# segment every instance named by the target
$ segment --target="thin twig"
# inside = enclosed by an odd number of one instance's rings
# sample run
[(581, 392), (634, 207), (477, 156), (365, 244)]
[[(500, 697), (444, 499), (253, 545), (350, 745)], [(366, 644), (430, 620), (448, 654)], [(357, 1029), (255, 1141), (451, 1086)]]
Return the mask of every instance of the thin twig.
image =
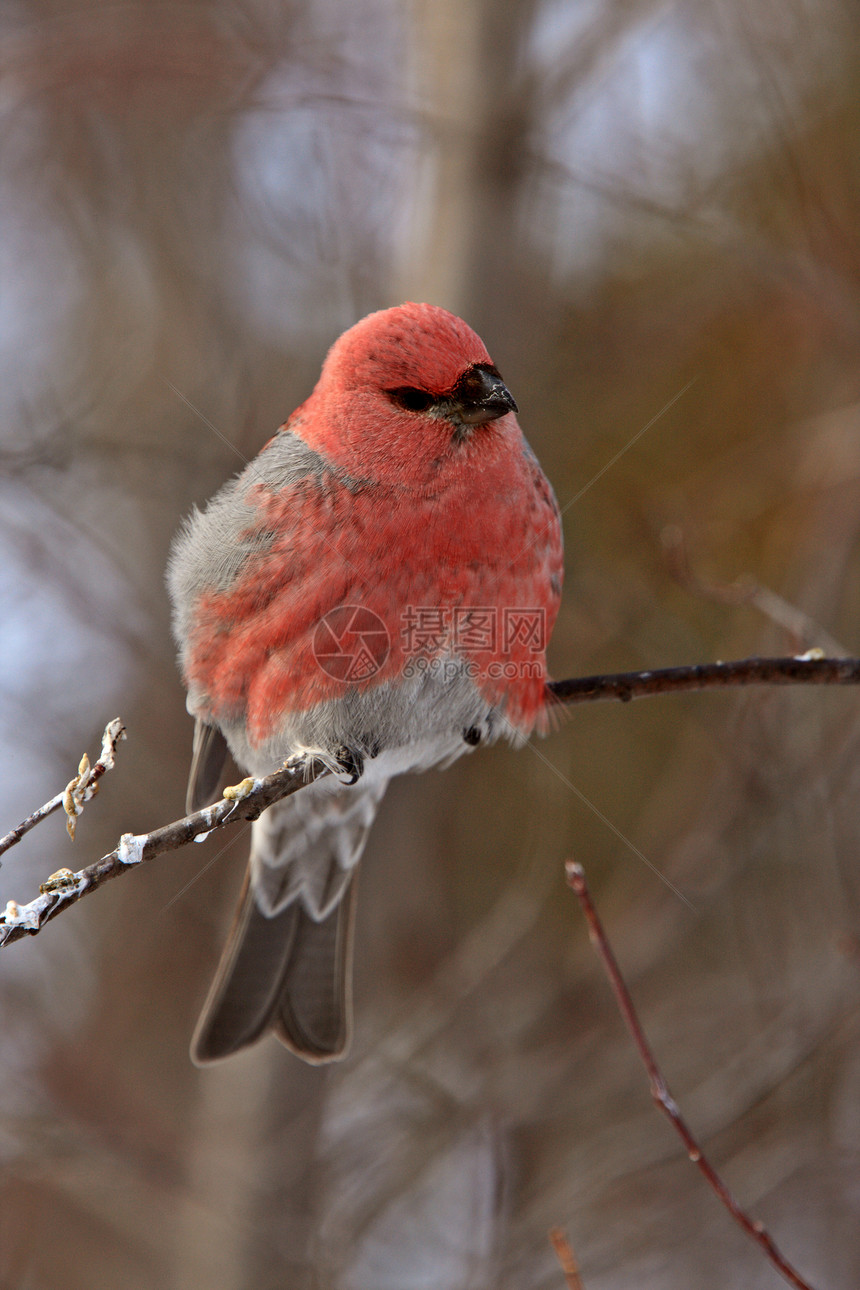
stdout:
[(138, 835), (124, 834), (117, 848), (95, 863), (77, 872), (63, 868), (40, 886), (40, 895), (24, 906), (10, 900), (4, 914), (0, 914), (0, 947), (36, 933), (57, 914), (132, 866), (148, 861), (165, 852), (176, 849), (219, 827), (257, 818), (264, 808), (331, 772), (322, 762), (301, 757), (293, 759), (282, 769), (263, 779), (247, 779), (237, 786), (225, 790), (224, 798), (215, 804), (147, 834)]
[(593, 676), (552, 682), (548, 687), (557, 702), (568, 704), (590, 701), (616, 699), (625, 702), (635, 698), (671, 692), (692, 691), (733, 686), (814, 684), (845, 685), (860, 685), (860, 658), (824, 658), (815, 650), (808, 655), (784, 658), (757, 658), (645, 671)]
[(771, 1263), (789, 1283), (799, 1290), (812, 1290), (811, 1286), (785, 1259), (760, 1221), (752, 1219), (740, 1206), (722, 1179), (707, 1159), (671, 1095), (641, 1026), (632, 999), (591, 898), (582, 867), (573, 861), (567, 861), (565, 867), (568, 882), (578, 898), (588, 924), (590, 938), (603, 964), (621, 1012), (649, 1078), (652, 1097), (658, 1107), (668, 1118), (683, 1142), (689, 1158), (699, 1169), (713, 1190), (738, 1224), (760, 1246)]
[(568, 1290), (584, 1290), (583, 1284), (574, 1252), (565, 1233), (562, 1229), (555, 1227), (550, 1230), (548, 1234), (563, 1272)]
[(789, 644), (798, 648), (818, 647), (829, 657), (837, 657), (846, 653), (845, 649), (823, 626), (797, 607), (747, 573), (728, 584), (706, 580), (691, 567), (683, 530), (678, 526), (671, 524), (665, 526), (660, 536), (669, 569), (679, 584), (692, 594), (704, 599), (733, 607), (749, 605), (787, 633)]
[[(5, 915), (0, 915), (0, 946), (37, 932), (60, 911), (136, 863), (184, 845), (200, 835), (238, 820), (255, 818), (264, 808), (327, 772), (322, 763), (300, 759), (263, 780), (245, 780), (239, 788), (247, 792), (241, 807), (235, 797), (143, 836), (124, 835), (119, 847), (96, 863), (75, 873), (64, 868), (41, 885), (40, 896), (25, 906), (9, 900)], [(552, 683), (548, 689), (558, 703), (568, 704), (603, 699), (629, 700), (633, 698), (664, 693), (756, 684), (825, 684), (848, 685), (860, 683), (860, 659), (821, 658), (814, 650), (808, 657), (775, 659), (752, 659), (641, 672), (575, 678)], [(92, 795), (100, 775), (111, 766), (114, 743), (123, 735), (117, 732), (108, 758), (103, 744), (101, 761), (71, 782), (65, 791), (27, 818), (0, 841), (0, 854), (42, 819), (66, 803), (71, 814), (77, 814), (83, 801)], [(105, 739), (111, 729), (121, 723), (112, 722), (106, 730)]]
[(117, 718), (108, 723), (104, 731), (100, 756), (97, 762), (90, 767), (85, 753), (80, 763), (78, 773), (65, 789), (27, 817), (0, 839), (0, 855), (18, 843), (22, 837), (43, 820), (64, 806), (67, 811), (67, 826), (74, 837), (73, 819), (82, 812), (84, 803), (98, 792), (98, 782), (102, 775), (114, 766), (117, 743), (125, 738), (125, 728), (121, 720)]

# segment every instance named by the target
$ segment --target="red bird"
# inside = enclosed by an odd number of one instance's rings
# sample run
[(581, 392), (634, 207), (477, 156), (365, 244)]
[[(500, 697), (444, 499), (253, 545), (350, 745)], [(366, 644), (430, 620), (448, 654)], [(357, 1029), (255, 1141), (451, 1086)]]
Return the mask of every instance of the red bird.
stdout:
[(250, 863), (239, 910), (193, 1041), (192, 1056), (200, 1063), (227, 1056), (271, 1030), (300, 1057), (315, 1064), (342, 1057), (349, 1044), (351, 948), (357, 867), (377, 808), (392, 775), (448, 764), (473, 747), (505, 736), (516, 744), (547, 724), (546, 644), (558, 609), (562, 576), (561, 521), (552, 490), (519, 429), (517, 407), (480, 338), (461, 319), (433, 305), (409, 303), (369, 315), (334, 342), (314, 391), (241, 474), (188, 520), (173, 544), (168, 577), (189, 711), (197, 718), (187, 806), (193, 811), (215, 799), (227, 749), (252, 776), (268, 775), (293, 754), (312, 753), (338, 771), (269, 808), (253, 825)]

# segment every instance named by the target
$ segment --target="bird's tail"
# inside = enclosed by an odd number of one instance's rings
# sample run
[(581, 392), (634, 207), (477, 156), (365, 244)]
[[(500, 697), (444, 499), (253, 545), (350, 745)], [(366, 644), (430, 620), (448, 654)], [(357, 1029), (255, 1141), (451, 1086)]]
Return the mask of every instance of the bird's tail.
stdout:
[(243, 892), (222, 957), (192, 1042), (192, 1058), (198, 1065), (220, 1059), (256, 1041), (269, 1029), (298, 1056), (314, 1064), (342, 1058), (348, 1048), (351, 1031), (352, 937), (357, 886), (357, 868), (371, 824), (386, 786), (385, 782), (345, 787), (327, 777), (269, 808), (253, 825), (251, 858)]

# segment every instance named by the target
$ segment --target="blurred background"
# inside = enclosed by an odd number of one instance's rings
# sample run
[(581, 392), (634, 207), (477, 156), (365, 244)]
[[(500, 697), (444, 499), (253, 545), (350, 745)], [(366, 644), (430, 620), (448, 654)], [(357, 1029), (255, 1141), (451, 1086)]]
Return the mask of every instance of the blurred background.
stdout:
[[(191, 733), (171, 643), (162, 568), (177, 523), (255, 452), (310, 390), (330, 341), (366, 311), (413, 297), (458, 311), (481, 333), (520, 405), (522, 423), (565, 508), (566, 589), (550, 659), (556, 677), (822, 648), (860, 652), (860, 13), (838, 0), (415, 0), (208, 0), (179, 4), (6, 0), (0, 12), (0, 625), (0, 833), (63, 787), (116, 714), (130, 735), (71, 844), (55, 816), (2, 860), (0, 899), (30, 900), (49, 873), (95, 860), (126, 830), (145, 831), (182, 815)], [(586, 1290), (765, 1290), (781, 1281), (708, 1192), (656, 1110), (562, 872), (567, 855), (583, 863), (670, 1086), (728, 1182), (812, 1282), (835, 1289), (860, 1284), (860, 773), (855, 690), (741, 690), (578, 707), (552, 736), (517, 753), (498, 747), (390, 790), (364, 860), (357, 938), (356, 1035), (350, 1059), (333, 1070), (309, 1070), (272, 1041), (208, 1071), (191, 1067), (187, 1047), (241, 880), (248, 837), (223, 833), (127, 875), (1, 956), (0, 1000), (0, 1285), (13, 1289), (561, 1290), (564, 1281), (546, 1232), (560, 1224), (576, 1249)]]

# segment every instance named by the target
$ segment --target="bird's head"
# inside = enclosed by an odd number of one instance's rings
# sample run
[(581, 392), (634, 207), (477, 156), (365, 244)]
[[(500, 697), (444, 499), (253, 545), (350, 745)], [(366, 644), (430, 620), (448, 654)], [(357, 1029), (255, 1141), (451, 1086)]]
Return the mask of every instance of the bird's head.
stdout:
[(411, 303), (370, 314), (344, 333), (330, 348), (318, 384), (296, 428), (308, 443), (355, 478), (424, 485), (447, 466), (456, 467), (473, 453), (482, 451), (481, 439), (519, 431), (513, 416), (518, 408), (478, 335), (462, 319), (435, 305)]

